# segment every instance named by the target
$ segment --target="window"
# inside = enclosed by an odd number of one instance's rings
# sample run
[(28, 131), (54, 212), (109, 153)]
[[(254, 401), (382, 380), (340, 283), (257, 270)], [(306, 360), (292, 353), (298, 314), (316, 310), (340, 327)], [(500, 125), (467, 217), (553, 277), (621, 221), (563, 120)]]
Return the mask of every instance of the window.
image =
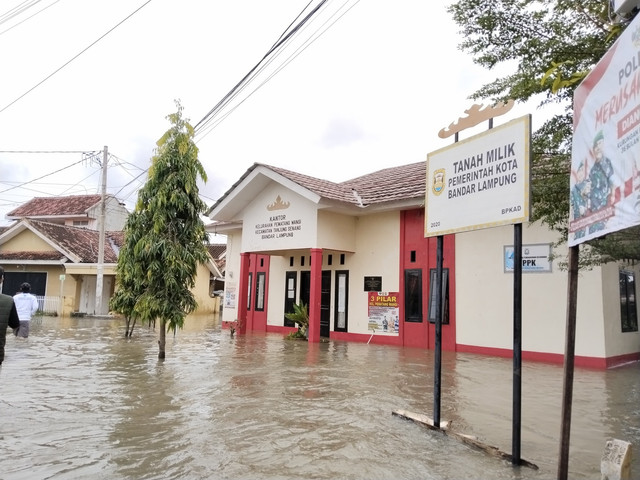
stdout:
[[(445, 325), (449, 324), (449, 284), (448, 279), (449, 269), (445, 267), (442, 271), (442, 278), (441, 297), (442, 301), (441, 320), (441, 324)], [(436, 269), (430, 269), (429, 300), (429, 322), (435, 324), (436, 318), (436, 297), (435, 293), (436, 279)]]
[(621, 269), (619, 273), (621, 312), (621, 326), (622, 332), (637, 332), (638, 330), (637, 308), (636, 299), (635, 274), (633, 271)]
[(405, 271), (405, 322), (416, 322), (420, 323), (423, 321), (422, 316), (422, 269), (409, 269)]
[(265, 280), (266, 276), (265, 272), (258, 272), (256, 279), (256, 292), (255, 311), (264, 311), (265, 289)]
[(247, 301), (247, 310), (251, 310), (251, 302), (252, 282), (252, 273), (248, 273), (248, 282)]
[(337, 331), (346, 332), (348, 327), (348, 271), (336, 271), (335, 275), (336, 279), (335, 284), (335, 297), (334, 330)]
[(90, 223), (86, 220), (82, 221), (75, 221), (74, 219), (73, 224), (73, 226), (88, 226), (89, 224)]

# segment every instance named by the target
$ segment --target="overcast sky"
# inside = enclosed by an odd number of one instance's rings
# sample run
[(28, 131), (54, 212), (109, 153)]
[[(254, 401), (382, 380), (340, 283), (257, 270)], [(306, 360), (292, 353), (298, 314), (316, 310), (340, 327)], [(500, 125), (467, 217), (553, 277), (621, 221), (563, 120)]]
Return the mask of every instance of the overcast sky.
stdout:
[[(117, 195), (131, 211), (158, 139), (170, 126), (165, 116), (176, 111), (174, 100), (180, 100), (186, 117), (195, 126), (262, 58), (307, 5), (307, 0), (182, 0), (34, 0), (30, 2), (4, 0), (0, 7), (0, 55), (3, 73), (0, 79), (0, 225), (6, 225), (5, 213), (35, 196), (100, 193), (100, 165), (83, 159), (81, 152), (100, 152), (107, 145), (109, 152), (108, 192)], [(209, 181), (199, 189), (207, 205), (211, 205), (256, 161), (339, 182), (384, 168), (426, 160), (427, 153), (449, 145), (453, 138), (440, 139), (437, 132), (459, 118), (473, 103), (467, 96), (499, 74), (476, 67), (457, 47), (461, 40), (445, 6), (451, 2), (415, 0), (329, 0), (316, 16), (218, 118), (215, 128), (200, 132), (196, 139)], [(518, 106), (496, 121), (496, 125), (531, 112), (534, 129), (543, 121), (535, 103)], [(5, 153), (9, 151), (70, 152), (78, 153)], [(321, 1), (313, 0), (305, 13)]]

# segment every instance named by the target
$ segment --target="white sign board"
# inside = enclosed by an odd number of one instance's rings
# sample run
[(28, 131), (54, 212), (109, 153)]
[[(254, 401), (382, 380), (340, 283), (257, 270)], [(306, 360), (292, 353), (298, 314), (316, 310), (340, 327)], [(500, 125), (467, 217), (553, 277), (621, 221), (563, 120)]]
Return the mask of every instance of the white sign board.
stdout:
[[(522, 273), (552, 273), (552, 262), (550, 258), (551, 254), (551, 244), (530, 244), (522, 246)], [(510, 273), (514, 272), (515, 251), (514, 246), (504, 246), (504, 269), (505, 273)]]
[(640, 224), (640, 16), (636, 17), (574, 93), (574, 130), (570, 186), (571, 190), (571, 205), (569, 223), (569, 246), (574, 246), (585, 241)]
[(531, 116), (527, 115), (429, 154), (427, 160), (425, 212), (425, 237), (486, 228), (502, 225), (527, 222), (530, 212), (530, 156)]

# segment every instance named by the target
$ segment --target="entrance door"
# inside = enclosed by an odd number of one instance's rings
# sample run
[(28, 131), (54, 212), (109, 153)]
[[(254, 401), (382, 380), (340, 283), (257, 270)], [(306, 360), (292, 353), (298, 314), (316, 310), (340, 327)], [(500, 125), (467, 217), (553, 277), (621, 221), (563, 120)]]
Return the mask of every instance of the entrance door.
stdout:
[(331, 291), (331, 271), (322, 271), (321, 288), (321, 306), (320, 329), (320, 336), (325, 337), (330, 337), (330, 313)]
[(300, 303), (309, 306), (310, 300), (310, 294), (311, 272), (309, 271), (300, 271)]
[[(331, 271), (322, 271), (321, 278), (321, 301), (320, 332), (320, 336), (326, 337), (330, 337), (330, 313), (331, 291)], [(311, 271), (302, 271), (300, 274), (300, 302), (309, 306), (310, 298)]]
[[(284, 312), (285, 314), (294, 312), (294, 303), (295, 305), (297, 291), (296, 290), (297, 276), (297, 272), (293, 271), (285, 272), (285, 295)], [(295, 322), (284, 317), (284, 327), (295, 327)]]
[(251, 271), (254, 283), (253, 287), (249, 286), (250, 293), (253, 297), (248, 309), (248, 326), (257, 331), (266, 331), (267, 323), (268, 301), (268, 274), (270, 266), (270, 255), (251, 254)]

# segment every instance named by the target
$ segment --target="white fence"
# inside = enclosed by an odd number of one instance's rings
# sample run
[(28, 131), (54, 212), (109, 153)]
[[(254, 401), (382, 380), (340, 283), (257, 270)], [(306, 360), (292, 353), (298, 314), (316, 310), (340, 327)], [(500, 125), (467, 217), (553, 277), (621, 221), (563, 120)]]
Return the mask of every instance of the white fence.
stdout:
[(50, 315), (57, 315), (59, 312), (60, 301), (60, 297), (42, 296), (36, 296), (38, 300), (39, 306), (38, 311)]

